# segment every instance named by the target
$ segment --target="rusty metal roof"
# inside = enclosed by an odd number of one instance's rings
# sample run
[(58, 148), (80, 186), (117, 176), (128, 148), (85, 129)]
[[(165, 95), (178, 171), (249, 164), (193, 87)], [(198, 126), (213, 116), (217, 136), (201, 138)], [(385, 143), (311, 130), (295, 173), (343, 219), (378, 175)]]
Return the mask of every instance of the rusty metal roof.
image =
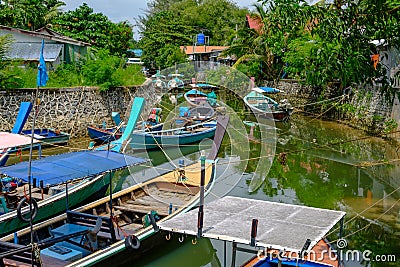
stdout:
[[(41, 48), (41, 43), (13, 43), (10, 48), (7, 52), (5, 56), (8, 59), (21, 59), (27, 61), (39, 61), (40, 52)], [(45, 44), (44, 49), (44, 57), (45, 61), (50, 62), (55, 61), (60, 54), (63, 44)]]
[[(345, 214), (346, 212), (295, 205), (228, 196), (209, 203), (204, 206), (204, 218), (203, 237), (241, 243), (244, 244), (250, 244), (252, 219), (258, 219), (258, 233), (256, 239), (256, 246), (297, 252), (301, 251), (307, 239), (311, 240), (308, 251), (320, 240), (325, 236), (328, 232)], [(192, 235), (197, 235), (197, 231), (198, 209), (194, 209), (186, 213), (178, 215), (166, 221), (159, 223), (160, 229), (173, 232)]]

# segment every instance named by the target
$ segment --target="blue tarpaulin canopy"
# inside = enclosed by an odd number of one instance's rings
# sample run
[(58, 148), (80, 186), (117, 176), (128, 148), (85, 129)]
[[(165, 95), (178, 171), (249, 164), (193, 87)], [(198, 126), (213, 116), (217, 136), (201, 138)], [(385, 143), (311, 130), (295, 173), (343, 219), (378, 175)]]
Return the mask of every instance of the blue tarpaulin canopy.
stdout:
[[(147, 159), (135, 157), (111, 151), (81, 151), (61, 154), (45, 157), (31, 162), (31, 177), (35, 178), (39, 181), (43, 181), (45, 185), (51, 185), (61, 183), (66, 181), (100, 174), (109, 170), (114, 170), (143, 163), (147, 161)], [(21, 179), (26, 182), (28, 181), (28, 162), (22, 162), (17, 164), (0, 168), (0, 174), (14, 178)]]

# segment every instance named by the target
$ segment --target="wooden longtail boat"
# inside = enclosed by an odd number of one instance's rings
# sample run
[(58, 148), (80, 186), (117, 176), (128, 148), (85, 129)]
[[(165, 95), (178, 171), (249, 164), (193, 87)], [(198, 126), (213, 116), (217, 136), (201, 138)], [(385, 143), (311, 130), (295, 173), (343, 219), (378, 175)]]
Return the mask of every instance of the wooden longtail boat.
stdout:
[[(158, 244), (152, 237), (158, 238), (157, 231), (157, 224), (167, 219), (172, 218), (195, 207), (200, 200), (199, 196), (208, 194), (213, 186), (216, 174), (214, 158), (219, 148), (228, 121), (228, 117), (219, 120), (218, 134), (212, 150), (207, 159), (203, 155), (200, 161), (185, 167), (181, 167), (167, 173), (125, 189), (109, 196), (71, 211), (68, 210), (65, 214), (34, 225), (32, 228), (34, 232), (36, 253), (41, 258), (31, 257), (32, 246), (28, 245), (31, 241), (31, 229), (27, 228), (20, 231), (15, 235), (9, 235), (2, 238), (0, 244), (0, 259), (5, 266), (42, 263), (42, 266), (88, 266), (108, 260), (115, 254), (123, 254), (130, 255), (148, 250)], [(10, 243), (17, 238), (18, 244)]]
[[(105, 144), (119, 139), (122, 135), (125, 128), (119, 118), (119, 114), (117, 112), (113, 112), (113, 119), (116, 125), (112, 127), (107, 127), (104, 125), (91, 125), (87, 126), (88, 135), (95, 143), (100, 144)], [(161, 108), (153, 108), (147, 120), (142, 122), (137, 123), (135, 130), (142, 131), (157, 131), (161, 130), (163, 125), (161, 122)], [(129, 117), (128, 123), (130, 119)]]
[(190, 90), (184, 94), (184, 97), (187, 102), (192, 106), (197, 106), (206, 103), (208, 98), (206, 93), (203, 93), (203, 92), (196, 89), (192, 89)]
[[(39, 244), (59, 238), (57, 243), (41, 250), (43, 266), (51, 265), (56, 266), (67, 266), (71, 261), (80, 260), (70, 265), (78, 265), (89, 258), (103, 254), (102, 250), (110, 247), (110, 245), (125, 244), (125, 237), (148, 235), (155, 231), (150, 223), (149, 213), (152, 213), (157, 221), (172, 217), (193, 207), (198, 201), (200, 177), (200, 163), (185, 167), (185, 180), (178, 181), (181, 174), (178, 169), (145, 183), (136, 185), (112, 195), (113, 201), (110, 206), (110, 198), (106, 197), (78, 209), (66, 212), (66, 214), (38, 224), (34, 225), (35, 236), (42, 238), (34, 241)], [(206, 183), (208, 190), (213, 184), (215, 172), (213, 163), (206, 165)], [(21, 245), (28, 245), (30, 241), (30, 228), (16, 232)], [(96, 234), (92, 232), (99, 220), (101, 220), (101, 227)], [(14, 237), (10, 235), (0, 240), (11, 242)], [(133, 247), (139, 246), (138, 241), (129, 239)], [(54, 264), (54, 259), (67, 259), (59, 264)], [(95, 235), (96, 242), (90, 239), (89, 235)], [(73, 237), (77, 232), (81, 234), (77, 237)], [(59, 254), (56, 248), (63, 249)], [(64, 224), (65, 219), (68, 223)], [(92, 253), (93, 249), (97, 252)]]
[[(34, 139), (41, 141), (41, 146), (43, 147), (47, 146), (56, 145), (68, 144), (68, 143), (70, 139), (70, 134), (63, 132), (59, 130), (48, 128), (41, 128), (39, 129), (34, 129)], [(23, 129), (22, 134), (29, 136), (31, 136), (32, 131), (33, 130), (29, 129), (28, 130), (24, 130)]]
[[(145, 102), (143, 98), (135, 98), (132, 107), (132, 114), (136, 113), (130, 120), (126, 130), (118, 145), (114, 146), (112, 150), (98, 149), (94, 151), (88, 150), (55, 155), (27, 162), (23, 162), (0, 168), (0, 208), (1, 212), (0, 219), (0, 231), (1, 235), (11, 232), (26, 226), (30, 220), (31, 214), (35, 222), (41, 221), (64, 211), (66, 206), (74, 207), (94, 195), (100, 196), (105, 193), (109, 180), (104, 178), (104, 174), (109, 171), (113, 172), (133, 165), (140, 164), (148, 160), (130, 156), (120, 153), (123, 147), (122, 143), (129, 137), (138, 117), (141, 112)], [(25, 206), (32, 202), (33, 210)]]
[[(5, 165), (9, 157), (9, 154), (17, 150), (15, 148), (22, 148), (25, 144), (20, 140), (13, 144), (12, 139), (16, 138), (15, 136), (9, 135), (7, 136), (4, 132), (0, 142), (0, 166)], [(32, 103), (28, 102), (21, 102), (19, 111), (15, 122), (13, 127), (11, 131), (12, 134), (20, 134), (29, 116), (29, 114), (32, 108)], [(31, 142), (25, 142), (28, 144)]]
[[(79, 151), (61, 154), (39, 159), (31, 162), (33, 172), (32, 198), (34, 202), (35, 210), (32, 214), (36, 214), (34, 221), (37, 222), (48, 218), (65, 211), (66, 203), (71, 207), (78, 205), (91, 197), (101, 197), (106, 191), (110, 179), (103, 177), (107, 171), (113, 172), (127, 167), (131, 165), (139, 164), (148, 160), (129, 156), (120, 153), (109, 151)], [(0, 232), (2, 235), (9, 233), (26, 226), (29, 224), (29, 207), (25, 206), (28, 202), (29, 196), (28, 173), (27, 175), (28, 162), (22, 162), (20, 163), (0, 168), (0, 180), (2, 191), (0, 195), (1, 204), (0, 209), (2, 213), (0, 216)], [(68, 201), (66, 201), (66, 187), (68, 187)]]
[(131, 148), (135, 150), (153, 149), (157, 149), (164, 148), (170, 146), (176, 146), (189, 144), (199, 142), (206, 138), (211, 138), (214, 136), (217, 124), (215, 120), (212, 121), (196, 123), (197, 124), (182, 127), (165, 130), (149, 132), (142, 132), (138, 131), (132, 133), (130, 144)]
[(255, 91), (252, 91), (243, 98), (246, 105), (257, 115), (276, 121), (287, 121), (292, 113), (294, 108), (288, 103), (279, 103), (274, 100), (273, 99)]

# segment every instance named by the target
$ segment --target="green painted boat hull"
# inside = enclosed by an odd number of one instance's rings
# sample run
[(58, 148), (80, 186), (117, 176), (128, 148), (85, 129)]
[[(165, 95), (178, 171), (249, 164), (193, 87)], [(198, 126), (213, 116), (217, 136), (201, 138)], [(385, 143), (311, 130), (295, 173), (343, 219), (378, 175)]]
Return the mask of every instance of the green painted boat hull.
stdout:
[[(100, 175), (91, 179), (86, 179), (81, 182), (72, 188), (68, 188), (68, 205), (70, 208), (78, 205), (97, 195), (100, 197), (104, 196), (110, 181), (109, 175)], [(47, 219), (63, 212), (66, 210), (66, 202), (65, 191), (44, 200), (38, 201), (38, 210), (37, 215), (33, 221), (35, 223)], [(0, 235), (3, 236), (7, 234), (23, 228), (29, 226), (29, 222), (24, 222), (19, 219), (16, 210), (0, 215)], [(25, 213), (30, 211), (28, 207), (22, 212), (24, 217), (29, 217)]]

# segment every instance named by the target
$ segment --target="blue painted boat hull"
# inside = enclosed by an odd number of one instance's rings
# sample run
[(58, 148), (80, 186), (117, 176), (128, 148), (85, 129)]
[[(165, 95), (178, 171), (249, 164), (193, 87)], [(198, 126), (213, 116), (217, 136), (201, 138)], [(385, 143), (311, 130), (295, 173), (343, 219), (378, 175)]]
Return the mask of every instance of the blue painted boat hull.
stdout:
[[(283, 258), (281, 260), (281, 266), (284, 267), (294, 266), (311, 267), (327, 267), (332, 265), (329, 265), (312, 261), (302, 260)], [(278, 258), (276, 258), (272, 259), (268, 257), (262, 260), (261, 260), (252, 267), (277, 267), (278, 265)]]
[[(98, 144), (104, 144), (113, 141), (118, 140), (122, 135), (122, 131), (117, 131), (116, 133), (117, 127), (108, 128), (104, 128), (93, 126), (88, 126), (87, 129), (89, 137)], [(158, 131), (162, 130), (163, 124), (158, 124), (151, 126), (148, 131)]]
[[(34, 129), (34, 139), (38, 140), (42, 142), (42, 147), (46, 146), (47, 145), (51, 145), (58, 144), (56, 145), (66, 144), (68, 143), (70, 138), (70, 134), (56, 130), (48, 128), (44, 128), (42, 129)], [(31, 136), (32, 130), (30, 129), (28, 130), (24, 130), (23, 129), (22, 134), (26, 135)]]
[(116, 132), (117, 127), (109, 128), (104, 129), (99, 127), (93, 126), (88, 126), (87, 128), (88, 134), (91, 139), (97, 143), (107, 143), (111, 141), (114, 141), (118, 139), (122, 136), (122, 132), (117, 132), (114, 134), (115, 130)]
[(204, 126), (209, 126), (206, 130), (198, 132), (185, 131), (185, 128), (171, 129), (171, 130), (155, 132), (133, 132), (131, 136), (131, 140), (130, 145), (132, 149), (137, 150), (141, 150), (158, 149), (168, 147), (175, 147), (181, 145), (189, 144), (199, 142), (206, 138), (213, 138), (215, 134), (216, 127), (216, 123), (205, 123)]

